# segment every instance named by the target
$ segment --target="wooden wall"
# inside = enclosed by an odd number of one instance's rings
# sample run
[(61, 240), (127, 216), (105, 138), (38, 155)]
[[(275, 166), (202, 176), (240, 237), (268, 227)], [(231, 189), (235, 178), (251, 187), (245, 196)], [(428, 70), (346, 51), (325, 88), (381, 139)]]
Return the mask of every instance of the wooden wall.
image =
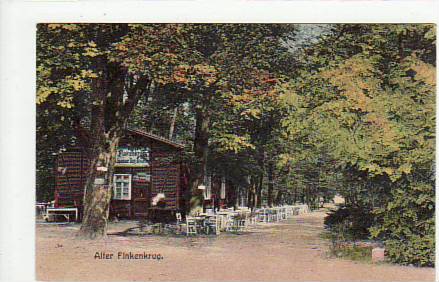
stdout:
[(55, 207), (64, 206), (82, 206), (84, 188), (87, 172), (89, 165), (89, 160), (85, 158), (80, 148), (73, 148), (60, 154), (57, 159), (57, 163), (55, 169), (55, 177), (56, 181), (55, 190)]
[(152, 143), (151, 166), (151, 198), (155, 197), (159, 193), (163, 193), (165, 197), (166, 208), (176, 209), (180, 208), (181, 189), (180, 184), (180, 166), (178, 158), (178, 152), (177, 152), (168, 146), (157, 143)]
[[(132, 174), (131, 195), (131, 200), (112, 200), (110, 207), (110, 216), (127, 217), (132, 218), (140, 216), (146, 216), (147, 210), (151, 205), (151, 199), (159, 193), (165, 193), (165, 198), (166, 208), (175, 209), (179, 209), (182, 205), (183, 193), (184, 187), (181, 187), (181, 180), (182, 174), (180, 161), (179, 159), (180, 151), (169, 145), (147, 138), (134, 135), (128, 135), (125, 139), (121, 141), (121, 146), (143, 146), (151, 148), (150, 157), (150, 167), (115, 166), (115, 174)], [(87, 174), (90, 162), (81, 149), (74, 148), (59, 154), (57, 164), (55, 170), (56, 177), (55, 194), (55, 206), (60, 207), (75, 206), (82, 210), (83, 193)], [(151, 182), (134, 178), (133, 177), (139, 172), (151, 174)], [(61, 168), (67, 168), (64, 174)]]
[(149, 194), (150, 192), (150, 182), (148, 181), (136, 179), (133, 177), (138, 173), (149, 173), (149, 167), (115, 167), (115, 174), (132, 174), (131, 195), (131, 200), (112, 200), (110, 207), (110, 216), (116, 216), (122, 218), (131, 218), (142, 217), (146, 216), (147, 210), (149, 206), (150, 198)]

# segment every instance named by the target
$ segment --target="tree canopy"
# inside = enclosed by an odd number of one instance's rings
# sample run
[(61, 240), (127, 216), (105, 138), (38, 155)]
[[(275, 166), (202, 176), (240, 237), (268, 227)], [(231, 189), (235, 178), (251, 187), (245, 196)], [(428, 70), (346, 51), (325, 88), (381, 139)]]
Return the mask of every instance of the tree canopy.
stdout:
[(385, 241), (390, 257), (397, 262), (432, 266), (434, 259), (434, 149), (435, 143), (436, 33), (434, 24), (346, 24), (332, 25), (256, 24), (42, 24), (38, 26), (37, 63), (37, 132), (38, 198), (50, 199), (53, 182), (51, 175), (55, 153), (71, 144), (92, 144), (98, 164), (100, 153), (109, 151), (103, 144), (116, 144), (122, 130), (126, 125), (136, 126), (186, 144), (185, 156), (190, 168), (192, 193), (188, 198), (195, 207), (201, 203), (195, 188), (202, 182), (207, 172), (220, 171), (228, 176), (235, 188), (246, 191), (248, 206), (272, 205), (301, 200), (316, 208), (320, 198), (330, 199), (336, 194), (343, 195), (348, 205), (360, 206), (373, 214), (374, 224), (370, 229), (370, 236)]

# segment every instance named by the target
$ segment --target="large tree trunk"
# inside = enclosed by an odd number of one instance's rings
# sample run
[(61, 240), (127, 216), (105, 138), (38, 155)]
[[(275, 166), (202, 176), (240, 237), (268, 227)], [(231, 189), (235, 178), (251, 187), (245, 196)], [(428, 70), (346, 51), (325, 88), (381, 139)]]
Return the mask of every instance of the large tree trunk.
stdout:
[(113, 172), (119, 138), (118, 132), (113, 132), (112, 136), (105, 130), (107, 121), (106, 110), (107, 102), (106, 95), (109, 86), (108, 71), (105, 61), (102, 58), (97, 60), (97, 69), (100, 70), (103, 76), (95, 80), (92, 85), (93, 89), (93, 101), (91, 115), (91, 125), (90, 129), (93, 135), (90, 136), (89, 146), (86, 150), (91, 162), (87, 177), (83, 203), (84, 207), (81, 227), (79, 236), (93, 239), (106, 236), (108, 215), (112, 192), (111, 189), (113, 182)]
[(82, 224), (79, 234), (80, 236), (93, 239), (106, 236), (109, 211), (109, 207), (112, 195), (113, 176), (116, 153), (120, 137), (114, 136), (105, 140), (105, 145), (97, 148), (98, 154), (92, 159), (88, 179), (87, 177), (86, 191), (84, 199), (84, 208)]
[(203, 183), (207, 172), (208, 143), (209, 137), (210, 114), (207, 103), (205, 100), (201, 107), (196, 109), (196, 123), (194, 143), (194, 152), (195, 160), (192, 165), (190, 181), (190, 195), (188, 195), (189, 203), (189, 213), (192, 214), (202, 209), (204, 199), (203, 196), (203, 190), (198, 189), (198, 186), (202, 184), (207, 185)]
[[(83, 143), (84, 147), (91, 162), (84, 191), (82, 223), (78, 236), (89, 238), (98, 238), (106, 235), (110, 203), (112, 195), (113, 175), (118, 145), (129, 117), (142, 95), (149, 94), (152, 88), (151, 76), (146, 74), (135, 78), (131, 86), (125, 86), (127, 72), (126, 68), (115, 63), (111, 63), (104, 55), (99, 55), (94, 59), (93, 66), (95, 73), (100, 76), (92, 81), (91, 117), (89, 137)], [(127, 32), (127, 26), (118, 33), (112, 35), (110, 27), (107, 31), (99, 28), (96, 34), (96, 43), (98, 47), (106, 48), (110, 43), (112, 36), (119, 37)]]
[[(92, 133), (87, 151), (89, 157), (91, 161), (86, 183), (84, 195), (84, 206), (82, 223), (79, 236), (93, 239), (106, 236), (108, 216), (112, 194), (114, 167), (116, 161), (117, 149), (129, 116), (141, 95), (150, 87), (145, 85), (149, 79), (145, 79), (137, 84), (126, 103), (121, 107), (107, 107), (106, 93), (108, 88), (102, 83), (97, 82), (95, 101), (92, 111), (91, 132)], [(122, 93), (121, 88), (113, 84), (111, 88), (114, 95), (118, 92)], [(113, 112), (119, 119), (112, 119), (108, 116), (108, 112)]]
[[(90, 160), (90, 166), (87, 177), (84, 193), (82, 223), (78, 236), (84, 237), (93, 239), (106, 236), (109, 209), (112, 193), (114, 165), (116, 161), (116, 157), (118, 145), (123, 132), (122, 129), (123, 124), (127, 119), (127, 115), (122, 115), (123, 118), (116, 119), (121, 116), (121, 109), (116, 97), (122, 98), (123, 92), (123, 80), (124, 74), (120, 69), (110, 68), (107, 61), (103, 58), (98, 58), (96, 62), (96, 68), (103, 76), (94, 80), (92, 85), (93, 91), (93, 100), (91, 112), (90, 138), (85, 149)], [(111, 92), (113, 98), (109, 99), (107, 92)], [(128, 110), (133, 108), (127, 108), (123, 110)]]

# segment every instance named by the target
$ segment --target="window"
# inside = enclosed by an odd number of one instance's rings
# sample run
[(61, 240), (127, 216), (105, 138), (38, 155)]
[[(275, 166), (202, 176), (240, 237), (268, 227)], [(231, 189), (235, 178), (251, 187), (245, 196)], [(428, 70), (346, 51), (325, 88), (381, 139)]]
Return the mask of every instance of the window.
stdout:
[(113, 195), (113, 199), (124, 200), (130, 200), (131, 198), (131, 175), (129, 174), (115, 174), (114, 177)]

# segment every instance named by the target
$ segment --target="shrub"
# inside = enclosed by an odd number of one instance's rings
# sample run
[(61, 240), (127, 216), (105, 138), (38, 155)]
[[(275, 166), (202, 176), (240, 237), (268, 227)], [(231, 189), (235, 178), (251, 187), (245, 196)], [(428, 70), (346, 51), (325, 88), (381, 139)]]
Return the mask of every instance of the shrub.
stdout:
[(387, 255), (391, 261), (401, 264), (412, 264), (418, 266), (434, 266), (435, 241), (434, 212), (435, 207), (434, 200), (434, 185), (425, 183), (416, 183), (393, 189), (392, 192), (392, 199), (385, 208), (376, 211), (376, 215), (380, 224), (370, 229), (373, 238), (378, 238), (384, 241), (386, 248)]
[(374, 216), (369, 209), (363, 207), (355, 206), (343, 206), (338, 209), (330, 211), (324, 220), (325, 227), (329, 229), (333, 233), (337, 234), (339, 240), (353, 240), (366, 239), (370, 236), (369, 229), (372, 225)]

